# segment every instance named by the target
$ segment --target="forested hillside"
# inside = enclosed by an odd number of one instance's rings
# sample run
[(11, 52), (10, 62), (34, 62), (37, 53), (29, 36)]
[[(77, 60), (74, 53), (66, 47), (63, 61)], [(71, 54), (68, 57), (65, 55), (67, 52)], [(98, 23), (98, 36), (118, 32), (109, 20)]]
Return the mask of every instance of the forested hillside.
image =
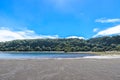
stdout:
[(38, 39), (22, 40), (17, 40), (5, 42), (0, 42), (0, 51), (63, 51), (68, 52), (83, 51), (113, 51), (117, 50), (115, 51), (120, 51), (120, 36), (113, 36), (111, 37), (108, 36), (104, 37), (92, 38), (88, 40), (78, 39)]

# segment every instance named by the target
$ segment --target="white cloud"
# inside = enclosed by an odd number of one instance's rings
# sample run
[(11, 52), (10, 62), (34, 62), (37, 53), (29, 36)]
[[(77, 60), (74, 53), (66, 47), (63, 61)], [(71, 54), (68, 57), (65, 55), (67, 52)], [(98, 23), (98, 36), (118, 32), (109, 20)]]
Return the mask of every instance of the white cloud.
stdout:
[(96, 19), (95, 22), (106, 23), (111, 23), (120, 22), (120, 18), (110, 19), (100, 18), (102, 19)]
[(68, 39), (73, 38), (84, 39), (86, 38), (82, 37), (74, 36), (70, 36), (66, 38)]
[(94, 27), (93, 32), (97, 32), (99, 29), (100, 28), (95, 28)]
[(43, 38), (41, 39), (46, 38), (54, 39), (59, 38), (58, 35), (52, 35), (54, 36), (46, 35), (39, 35), (34, 32), (35, 31), (30, 30), (16, 31), (11, 30), (7, 28), (0, 28), (0, 42), (9, 41), (19, 39), (34, 39), (41, 38), (39, 39)]
[(120, 34), (120, 25), (116, 25), (118, 26), (111, 27), (102, 31), (99, 32), (95, 35), (92, 37), (102, 36), (106, 36), (111, 35)]

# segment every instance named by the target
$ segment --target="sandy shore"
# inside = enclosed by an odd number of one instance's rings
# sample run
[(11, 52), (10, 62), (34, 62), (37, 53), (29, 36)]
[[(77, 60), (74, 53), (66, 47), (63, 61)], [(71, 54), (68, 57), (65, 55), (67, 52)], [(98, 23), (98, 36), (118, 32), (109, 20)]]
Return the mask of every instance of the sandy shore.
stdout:
[(110, 55), (102, 55), (90, 56), (86, 56), (82, 58), (96, 59), (118, 59), (116, 58), (120, 59), (120, 55), (118, 55), (114, 54), (116, 55), (112, 54)]
[(16, 59), (10, 60), (5, 60), (1, 59), (0, 62), (0, 80), (120, 80), (120, 59), (32, 59), (20, 60)]

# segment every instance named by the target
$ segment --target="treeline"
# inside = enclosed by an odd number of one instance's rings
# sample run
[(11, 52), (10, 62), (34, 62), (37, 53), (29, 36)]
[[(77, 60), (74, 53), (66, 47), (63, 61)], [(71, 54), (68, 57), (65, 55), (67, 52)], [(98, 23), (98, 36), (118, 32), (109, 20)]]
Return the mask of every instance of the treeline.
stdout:
[(109, 37), (109, 36), (94, 38), (88, 39), (90, 40), (79, 39), (75, 38), (77, 39), (38, 39), (22, 40), (16, 40), (5, 42), (0, 42), (0, 51), (62, 51), (69, 52), (84, 51), (120, 51), (120, 36), (118, 35), (119, 36), (115, 36)]

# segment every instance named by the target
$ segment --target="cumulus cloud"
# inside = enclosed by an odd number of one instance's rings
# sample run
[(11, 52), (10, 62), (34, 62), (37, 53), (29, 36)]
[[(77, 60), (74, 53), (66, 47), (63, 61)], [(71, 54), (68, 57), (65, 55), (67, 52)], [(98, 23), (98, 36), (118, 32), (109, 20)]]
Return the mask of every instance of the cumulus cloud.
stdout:
[(73, 38), (84, 39), (86, 39), (84, 37), (74, 36), (70, 36), (66, 38), (68, 39)]
[(111, 27), (107, 29), (103, 30), (99, 32), (95, 35), (92, 37), (102, 36), (106, 36), (111, 35), (120, 34), (120, 25), (116, 25), (118, 26)]
[(19, 39), (37, 39), (38, 38), (43, 39), (47, 38), (54, 39), (58, 38), (58, 35), (52, 35), (54, 36), (46, 35), (39, 35), (34, 32), (35, 31), (29, 30), (15, 31), (11, 30), (7, 28), (1, 28), (0, 31), (0, 42), (9, 41)]
[(111, 23), (120, 22), (120, 18), (110, 19), (100, 18), (102, 19), (96, 19), (95, 22), (106, 23)]

